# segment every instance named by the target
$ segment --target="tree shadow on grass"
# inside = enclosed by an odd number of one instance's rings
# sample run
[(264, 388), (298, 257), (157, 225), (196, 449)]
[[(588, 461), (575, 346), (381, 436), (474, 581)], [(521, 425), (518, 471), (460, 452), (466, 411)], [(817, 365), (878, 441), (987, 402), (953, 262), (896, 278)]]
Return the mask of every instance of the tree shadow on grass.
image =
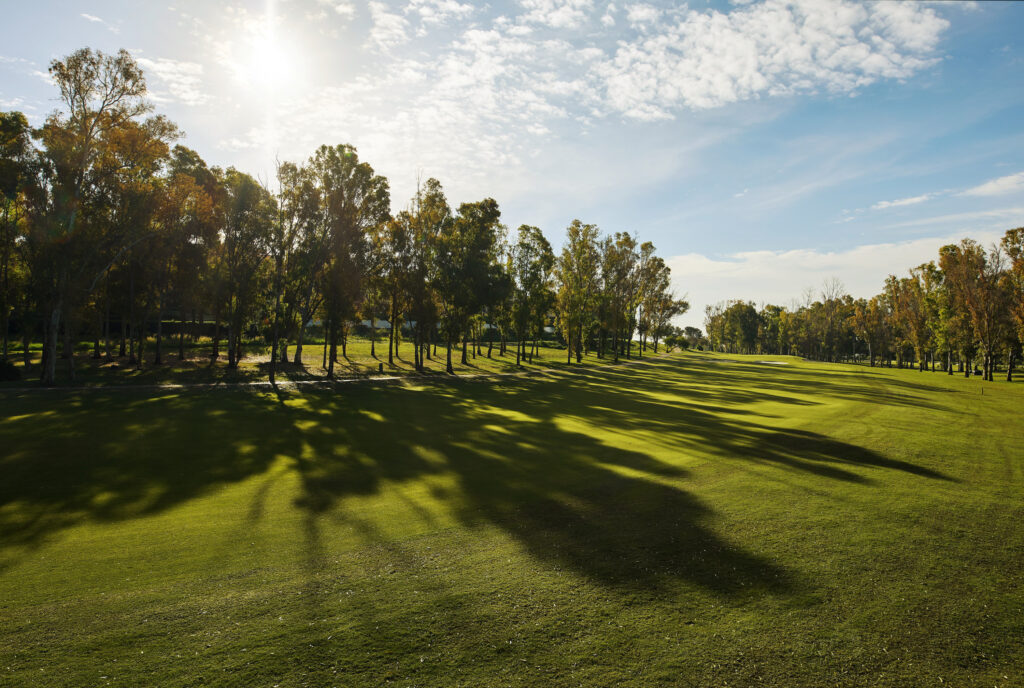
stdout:
[(744, 550), (715, 531), (716, 512), (686, 489), (687, 470), (642, 451), (643, 442), (656, 442), (676, 452), (710, 453), (724, 460), (768, 463), (823, 479), (871, 485), (868, 471), (904, 471), (924, 478), (943, 479), (941, 474), (811, 432), (773, 428), (743, 416), (714, 412), (663, 392), (680, 373), (669, 364), (651, 362), (629, 368), (483, 380), (434, 380), (420, 387), (368, 384), (263, 393), (241, 389), (148, 396), (127, 392), (92, 392), (58, 398), (25, 395), (12, 401), (23, 413), (0, 420), (0, 472), (0, 546), (35, 546), (56, 530), (86, 520), (123, 520), (157, 512), (266, 471), (279, 456), (291, 458), (302, 482), (297, 504), (315, 530), (317, 517), (336, 509), (347, 496), (374, 494), (387, 486), (444, 474), (453, 478), (457, 487), (441, 498), (467, 527), (489, 522), (517, 540), (538, 560), (569, 569), (604, 585), (650, 589), (680, 579), (726, 596), (759, 590), (781, 595), (801, 587), (799, 576), (763, 554)]

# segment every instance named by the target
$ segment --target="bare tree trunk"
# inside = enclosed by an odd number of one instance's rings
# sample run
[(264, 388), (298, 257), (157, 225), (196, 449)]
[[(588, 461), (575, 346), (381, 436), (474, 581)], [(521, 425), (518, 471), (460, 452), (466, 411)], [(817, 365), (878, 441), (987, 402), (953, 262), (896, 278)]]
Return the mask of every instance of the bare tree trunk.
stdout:
[(157, 322), (155, 348), (155, 354), (154, 365), (162, 365), (162, 302), (158, 307), (156, 316)]
[(179, 322), (178, 345), (179, 361), (184, 361), (185, 356), (184, 349), (184, 340), (187, 321), (186, 320), (185, 310), (179, 306)]
[(51, 310), (50, 318), (44, 333), (44, 339), (43, 362), (41, 376), (41, 382), (45, 385), (55, 385), (56, 362), (57, 356), (57, 340), (61, 319), (62, 301), (58, 300)]
[(111, 347), (110, 324), (111, 302), (109, 290), (109, 269), (106, 288), (105, 301), (104, 332), (104, 354), (107, 361), (112, 360)]
[(297, 365), (301, 365), (302, 359), (303, 344), (306, 324), (308, 321), (304, 312), (300, 312), (300, 321), (297, 334), (297, 338), (293, 362)]
[(334, 376), (334, 365), (336, 360), (337, 348), (337, 332), (333, 319), (329, 328), (330, 332), (329, 338), (330, 342), (330, 349), (327, 356), (327, 377), (332, 380)]
[(220, 308), (218, 305), (215, 309), (214, 318), (214, 334), (212, 343), (211, 360), (211, 364), (217, 360), (219, 356), (220, 330), (221, 325), (220, 314)]
[(273, 384), (276, 380), (276, 372), (278, 348), (279, 322), (280, 300), (280, 287), (275, 288), (275, 298), (274, 319), (272, 331), (272, 344), (269, 371), (269, 381)]
[(453, 369), (451, 353), (452, 351), (452, 338), (450, 332), (447, 337), (446, 371), (449, 374), (453, 374), (454, 370)]

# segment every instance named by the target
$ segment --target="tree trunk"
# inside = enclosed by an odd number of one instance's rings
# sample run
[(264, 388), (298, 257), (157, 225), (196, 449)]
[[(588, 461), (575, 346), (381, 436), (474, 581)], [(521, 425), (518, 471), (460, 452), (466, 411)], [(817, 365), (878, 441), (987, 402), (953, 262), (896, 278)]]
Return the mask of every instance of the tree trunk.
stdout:
[(453, 374), (454, 370), (453, 369), (451, 353), (452, 349), (452, 338), (450, 333), (447, 338), (447, 345), (446, 368), (446, 372), (449, 374)]
[(275, 288), (275, 297), (274, 320), (272, 330), (272, 342), (269, 371), (269, 381), (273, 384), (276, 380), (276, 372), (278, 348), (279, 321), (280, 301), (280, 287)]
[(50, 386), (55, 384), (55, 378), (57, 354), (56, 350), (58, 333), (61, 319), (62, 302), (59, 300), (51, 310), (49, 322), (46, 327), (44, 334), (43, 362), (41, 376), (41, 384)]
[(461, 352), (461, 364), (464, 366), (468, 366), (467, 353), (468, 333), (464, 331)]
[(136, 320), (134, 290), (134, 263), (130, 261), (129, 266), (129, 360), (129, 364), (135, 364), (137, 361), (135, 349), (136, 325)]
[(301, 321), (298, 328), (296, 346), (293, 361), (296, 365), (302, 365), (302, 355), (305, 327), (307, 320), (305, 313), (300, 313)]
[(184, 349), (184, 342), (186, 326), (187, 322), (184, 308), (180, 308), (179, 317), (179, 322), (178, 345), (179, 361), (184, 361), (185, 356)]
[(214, 313), (214, 334), (212, 343), (211, 360), (211, 364), (215, 362), (219, 356), (220, 330), (221, 325), (220, 316), (220, 308), (217, 306)]
[(157, 314), (157, 321), (154, 365), (162, 365), (162, 309), (158, 307)]
[(322, 363), (322, 370), (326, 371), (328, 363), (329, 335), (329, 321), (324, 321), (323, 338)]
[(392, 298), (391, 311), (390, 316), (391, 316), (389, 332), (389, 338), (388, 361), (390, 367), (394, 365), (393, 359), (395, 344), (395, 325), (397, 304), (396, 303), (397, 298), (393, 294)]
[(334, 367), (337, 351), (337, 333), (333, 320), (330, 327), (329, 341), (330, 339), (330, 349), (327, 358), (327, 377), (332, 380), (334, 376)]

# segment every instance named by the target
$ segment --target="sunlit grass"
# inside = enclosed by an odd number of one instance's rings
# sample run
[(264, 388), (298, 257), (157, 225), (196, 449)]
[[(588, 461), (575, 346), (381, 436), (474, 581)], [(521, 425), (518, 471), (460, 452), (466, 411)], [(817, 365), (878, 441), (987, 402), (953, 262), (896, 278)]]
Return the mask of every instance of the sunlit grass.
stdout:
[(490, 380), (429, 378), (395, 384), (334, 387), (189, 389), (158, 394), (120, 389), (47, 394), (0, 392), (0, 677), (4, 686), (157, 685), (388, 685), (731, 685), (1016, 685), (1024, 662), (1024, 530), (1024, 430), (1019, 417), (1024, 386), (965, 379), (937, 374), (801, 363), (767, 367), (753, 358), (687, 353), (631, 366), (601, 366)]

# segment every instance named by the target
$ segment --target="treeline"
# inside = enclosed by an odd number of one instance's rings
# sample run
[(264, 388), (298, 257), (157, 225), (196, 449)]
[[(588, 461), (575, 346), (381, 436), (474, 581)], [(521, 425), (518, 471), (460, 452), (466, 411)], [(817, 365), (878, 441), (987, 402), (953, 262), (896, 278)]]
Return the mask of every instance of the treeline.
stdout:
[(687, 304), (672, 295), (669, 269), (649, 242), (640, 243), (627, 232), (601, 238), (595, 226), (573, 221), (557, 257), (539, 228), (523, 225), (513, 233), (501, 224), (498, 204), (491, 198), (451, 208), (437, 179), (427, 179), (404, 210), (392, 216), (389, 185), (350, 145), (322, 146), (304, 163), (278, 163), (275, 189), (240, 171), (208, 166), (196, 152), (175, 143), (181, 132), (163, 116), (152, 114), (142, 70), (125, 50), (111, 56), (85, 48), (49, 66), (63, 106), (34, 130), (20, 112), (0, 113), (0, 180), (3, 202), (0, 233), (0, 309), (3, 364), (8, 367), (11, 334), (19, 339), (26, 366), (32, 341), (42, 342), (41, 382), (53, 384), (60, 347), (74, 378), (74, 346), (82, 336), (94, 340), (94, 358), (124, 356), (138, 366), (150, 338), (156, 365), (164, 360), (169, 345), (184, 359), (187, 339), (194, 341), (204, 332), (212, 338), (211, 361), (225, 355), (229, 368), (239, 365), (245, 337), (254, 334), (271, 347), (270, 379), (293, 347), (294, 362), (300, 362), (307, 325), (322, 322), (328, 377), (356, 321), (388, 319), (390, 361), (401, 325), (413, 337), (416, 368), (421, 371), (434, 343), (447, 345), (447, 371), (452, 372), (452, 348), (461, 343), (464, 364), (467, 344), (500, 337), (500, 354), (514, 341), (518, 363), (546, 327), (553, 327), (566, 345), (568, 359), (594, 349), (600, 356), (630, 354), (634, 337), (654, 345)]
[(793, 354), (824, 361), (868, 360), (873, 367), (879, 359), (884, 365), (917, 365), (920, 371), (940, 369), (952, 375), (955, 367), (969, 377), (977, 366), (986, 380), (992, 380), (997, 364), (1005, 366), (1010, 381), (1015, 363), (1020, 359), (1024, 332), (1024, 228), (1007, 230), (999, 245), (986, 249), (970, 238), (940, 248), (938, 260), (912, 268), (907, 277), (888, 276), (882, 292), (869, 299), (852, 299), (835, 280), (827, 283), (819, 299), (792, 309), (771, 305), (758, 308), (752, 302), (732, 301), (706, 307), (705, 325), (710, 346), (716, 350), (740, 353)]

